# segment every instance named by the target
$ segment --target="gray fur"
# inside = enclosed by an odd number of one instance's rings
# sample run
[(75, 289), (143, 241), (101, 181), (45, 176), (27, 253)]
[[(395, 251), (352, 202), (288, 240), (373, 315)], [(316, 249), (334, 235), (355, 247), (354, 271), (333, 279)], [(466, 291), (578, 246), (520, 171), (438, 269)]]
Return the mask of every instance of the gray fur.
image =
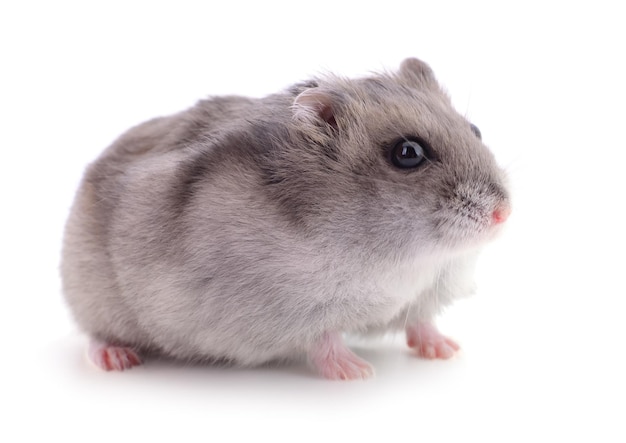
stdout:
[[(306, 353), (325, 331), (362, 332), (400, 328), (407, 322), (432, 319), (443, 307), (471, 290), (471, 269), (479, 246), (494, 236), (495, 228), (489, 224), (493, 209), (509, 201), (503, 176), (491, 154), (473, 132), (469, 122), (454, 110), (427, 65), (416, 59), (405, 60), (398, 73), (351, 80), (330, 76), (294, 86), (285, 92), (258, 99), (226, 97), (203, 100), (187, 111), (139, 124), (120, 137), (86, 171), (66, 227), (61, 271), (65, 296), (80, 327), (95, 339), (184, 359), (225, 359), (247, 366)], [(428, 142), (435, 154), (426, 166), (410, 171), (395, 168), (385, 154), (394, 141), (407, 136), (417, 136)]]

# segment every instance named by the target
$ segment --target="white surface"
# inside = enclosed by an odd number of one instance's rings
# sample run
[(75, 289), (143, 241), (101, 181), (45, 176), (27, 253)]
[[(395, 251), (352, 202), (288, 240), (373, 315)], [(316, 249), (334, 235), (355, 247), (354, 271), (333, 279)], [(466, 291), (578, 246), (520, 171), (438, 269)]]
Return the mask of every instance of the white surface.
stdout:
[[(338, 1), (276, 4), (269, 2), (205, 2), (203, 7), (184, 2), (107, 3), (61, 2), (7, 2), (0, 7), (0, 154), (1, 242), (0, 322), (2, 346), (0, 368), (1, 441), (34, 441), (33, 437), (58, 437), (66, 441), (230, 441), (272, 438), (278, 441), (561, 441), (626, 441), (625, 365), (624, 206), (626, 145), (624, 131), (625, 86), (623, 13), (616, 2), (521, 2), (407, 2), (359, 3), (348, 8)], [(479, 268), (479, 294), (456, 305), (440, 320), (440, 328), (458, 340), (464, 350), (450, 362), (432, 362), (415, 359), (403, 348), (401, 336), (389, 343), (367, 343), (355, 349), (375, 365), (378, 377), (366, 382), (342, 383), (319, 380), (300, 368), (233, 370), (155, 363), (123, 373), (102, 373), (84, 359), (85, 338), (77, 333), (62, 300), (57, 272), (62, 227), (83, 167), (122, 131), (145, 119), (183, 109), (204, 95), (231, 93), (263, 96), (326, 68), (349, 76), (396, 65), (406, 56), (418, 56), (429, 62), (458, 105), (481, 129), (485, 140), (510, 172), (515, 191), (514, 212), (504, 237), (486, 249)]]

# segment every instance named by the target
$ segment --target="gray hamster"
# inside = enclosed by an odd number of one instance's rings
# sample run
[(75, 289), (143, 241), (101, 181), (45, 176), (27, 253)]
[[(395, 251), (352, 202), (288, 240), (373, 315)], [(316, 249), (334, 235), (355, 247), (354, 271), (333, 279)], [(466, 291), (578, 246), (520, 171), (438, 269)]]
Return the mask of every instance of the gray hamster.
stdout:
[(150, 354), (190, 361), (224, 361), (246, 366), (303, 357), (323, 376), (330, 379), (355, 379), (371, 377), (374, 369), (345, 345), (341, 334), (405, 329), (408, 345), (424, 358), (450, 358), (459, 346), (436, 329), (433, 318), (451, 301), (472, 291), (472, 270), (479, 248), (496, 235), (511, 211), (505, 176), (482, 141), (478, 129), (455, 111), (427, 64), (417, 59), (406, 59), (398, 71), (357, 79), (323, 76), (260, 99), (231, 96), (206, 99), (180, 114), (150, 120), (127, 131), (87, 168), (66, 225), (61, 264), (64, 295), (79, 326), (91, 337), (90, 359), (104, 370), (123, 370), (139, 364)]

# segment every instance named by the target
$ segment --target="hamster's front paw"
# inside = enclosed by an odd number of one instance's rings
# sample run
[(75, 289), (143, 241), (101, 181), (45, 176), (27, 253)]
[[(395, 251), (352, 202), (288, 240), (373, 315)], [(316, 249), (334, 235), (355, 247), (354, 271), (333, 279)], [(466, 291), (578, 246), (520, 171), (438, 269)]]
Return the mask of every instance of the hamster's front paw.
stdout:
[(106, 371), (110, 371), (114, 370), (121, 371), (140, 365), (142, 362), (140, 358), (134, 350), (128, 347), (113, 346), (109, 344), (96, 341), (92, 341), (89, 346), (88, 355), (91, 361), (100, 368)]
[(370, 364), (356, 355), (344, 344), (340, 333), (334, 332), (325, 334), (312, 348), (309, 353), (309, 358), (314, 367), (327, 379), (340, 380), (346, 380), (365, 379), (374, 375), (374, 369)]
[(421, 322), (406, 328), (407, 340), (408, 346), (415, 349), (420, 357), (431, 359), (439, 358), (444, 359), (451, 358), (460, 347), (457, 343), (441, 334), (433, 324), (426, 322)]

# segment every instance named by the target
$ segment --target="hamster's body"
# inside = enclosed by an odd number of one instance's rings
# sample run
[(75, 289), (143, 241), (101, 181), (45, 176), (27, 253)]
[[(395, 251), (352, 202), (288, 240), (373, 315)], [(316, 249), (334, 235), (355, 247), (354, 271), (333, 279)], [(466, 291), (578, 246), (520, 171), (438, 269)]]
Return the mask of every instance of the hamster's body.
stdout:
[[(288, 91), (259, 99), (228, 97), (200, 101), (195, 107), (173, 116), (154, 119), (131, 129), (113, 144), (87, 170), (67, 224), (62, 263), (63, 289), (79, 325), (94, 339), (91, 358), (106, 369), (123, 369), (139, 363), (139, 354), (151, 352), (188, 360), (226, 360), (248, 366), (304, 354), (328, 378), (357, 378), (371, 375), (371, 368), (341, 344), (341, 333), (407, 328), (408, 340), (425, 357), (449, 357), (458, 346), (435, 331), (431, 321), (443, 306), (471, 291), (471, 272), (478, 247), (492, 236), (508, 213), (508, 199), (499, 170), (466, 121), (454, 111), (424, 64), (413, 59), (405, 62), (401, 73), (358, 80), (329, 79), (295, 86)], [(430, 148), (427, 165), (407, 170), (395, 167), (386, 154), (394, 140), (413, 135), (443, 149)], [(456, 214), (481, 209), (454, 223), (444, 213), (456, 202)], [(476, 187), (490, 197), (469, 201)], [(446, 158), (455, 164), (446, 170)]]

